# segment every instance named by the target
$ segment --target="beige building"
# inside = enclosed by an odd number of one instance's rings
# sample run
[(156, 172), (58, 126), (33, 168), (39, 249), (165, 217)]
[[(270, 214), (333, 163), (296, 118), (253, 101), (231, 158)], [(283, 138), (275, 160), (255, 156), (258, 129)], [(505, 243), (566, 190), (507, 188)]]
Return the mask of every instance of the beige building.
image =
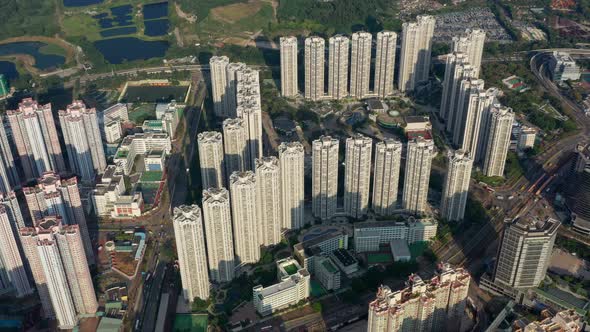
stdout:
[(237, 262), (239, 265), (257, 263), (260, 259), (260, 245), (259, 234), (261, 225), (257, 209), (258, 206), (256, 176), (251, 170), (244, 172), (234, 172), (230, 177), (230, 187), (232, 211), (233, 228), (235, 239), (235, 253)]
[(209, 274), (211, 281), (220, 283), (229, 282), (234, 279), (234, 270), (236, 265), (233, 246), (234, 237), (232, 233), (232, 223), (229, 192), (224, 188), (212, 188), (203, 192), (203, 198), (202, 203), (205, 228), (205, 236), (207, 248), (207, 254), (209, 270)]
[(410, 211), (412, 213), (419, 214), (425, 212), (427, 208), (427, 200), (432, 160), (434, 156), (434, 141), (421, 138), (418, 138), (408, 142), (407, 149), (407, 156), (406, 161), (402, 205), (403, 209)]
[(465, 67), (470, 65), (466, 54), (458, 52), (455, 52), (447, 55), (445, 67), (445, 72), (442, 84), (442, 91), (441, 104), (439, 112), (440, 117), (446, 121), (450, 118), (452, 118), (452, 112), (455, 112), (451, 105), (457, 101), (455, 101), (458, 91), (460, 83), (464, 76), (465, 70), (471, 67)]
[(329, 42), (329, 52), (328, 75), (328, 96), (333, 99), (341, 99), (348, 96), (348, 82), (349, 60), (349, 47), (350, 41), (348, 37), (341, 35), (330, 37)]
[(398, 79), (398, 89), (403, 92), (412, 91), (418, 83), (428, 80), (431, 58), (432, 38), (435, 25), (435, 18), (432, 16), (417, 16), (417, 22), (405, 23), (402, 26), (402, 38), (400, 60), (400, 69)]
[(339, 141), (329, 136), (323, 136), (318, 139), (313, 141), (312, 146), (312, 209), (314, 217), (324, 220), (330, 219), (336, 213), (337, 203), (338, 177), (338, 163)]
[(31, 294), (35, 291), (30, 285), (25, 267), (18, 245), (21, 241), (17, 240), (17, 235), (12, 229), (19, 226), (10, 219), (14, 219), (9, 215), (12, 213), (12, 209), (6, 207), (2, 204), (0, 207), (0, 259), (2, 263), (3, 273), (5, 273), (11, 286), (14, 288), (15, 295), (20, 298)]
[(462, 135), (458, 140), (458, 146), (463, 150), (468, 152), (473, 157), (477, 155), (480, 144), (479, 140), (480, 140), (482, 133), (482, 119), (488, 115), (490, 106), (494, 103), (495, 95), (489, 93), (489, 90), (482, 89), (483, 83), (480, 85), (477, 84), (471, 88), (466, 105), (464, 107), (465, 114), (464, 119), (464, 123), (462, 131)]
[(354, 218), (363, 218), (367, 213), (369, 201), (369, 193), (371, 169), (372, 143), (372, 139), (361, 135), (347, 138), (346, 143), (345, 161), (344, 200), (344, 210), (346, 214)]
[(527, 217), (520, 217), (505, 224), (505, 227), (499, 248), (494, 275), (494, 283), (499, 286), (509, 287), (515, 289), (525, 289), (537, 287), (545, 277), (548, 266), (550, 262), (553, 248), (558, 229), (561, 224), (558, 220), (549, 218), (544, 220)]
[(256, 160), (256, 185), (257, 189), (256, 196), (258, 211), (259, 224), (257, 228), (259, 233), (258, 236), (259, 244), (263, 246), (269, 246), (277, 244), (281, 241), (282, 218), (283, 218), (282, 210), (281, 181), (281, 171), (278, 158), (273, 157), (265, 157)]
[(467, 271), (461, 268), (453, 268), (447, 265), (442, 265), (435, 277), (427, 281), (414, 274), (410, 276), (406, 288), (395, 291), (386, 286), (382, 286), (378, 289), (376, 299), (369, 303), (369, 308), (367, 332), (426, 331), (460, 331), (460, 323), (463, 317), (471, 278)]
[(382, 31), (377, 33), (376, 40), (375, 78), (375, 85), (374, 92), (381, 98), (385, 98), (393, 93), (393, 86), (395, 66), (396, 47), (397, 39), (397, 33), (390, 31)]
[(205, 230), (200, 208), (196, 205), (182, 205), (173, 209), (173, 222), (182, 286), (184, 300), (192, 302), (196, 298), (207, 300), (210, 293), (209, 272), (207, 266), (207, 255), (205, 243)]
[(391, 139), (386, 139), (385, 141), (379, 142), (375, 145), (375, 158), (374, 167), (373, 190), (372, 203), (375, 214), (383, 216), (392, 215), (397, 206), (397, 202), (399, 179), (401, 160), (402, 146), (401, 142)]
[(235, 118), (238, 116), (237, 111), (237, 73), (245, 69), (246, 68), (246, 64), (240, 62), (236, 63), (231, 62), (226, 67), (226, 90), (225, 92), (226, 96), (227, 118)]
[(325, 39), (318, 37), (309, 37), (305, 39), (304, 59), (305, 65), (305, 88), (304, 95), (306, 99), (316, 101), (324, 98), (324, 92), (325, 48)]
[(298, 142), (280, 143), (278, 150), (281, 175), (281, 190), (283, 222), (281, 227), (286, 230), (295, 229), (299, 229), (304, 226), (304, 165), (305, 153), (303, 145)]
[(526, 126), (522, 126), (520, 129), (519, 137), (517, 146), (520, 151), (523, 151), (529, 148), (533, 148), (534, 147), (536, 138), (537, 130), (534, 128)]
[(297, 37), (280, 37), (280, 50), (281, 72), (281, 94), (285, 97), (295, 97), (298, 93), (298, 81), (297, 77), (298, 73), (297, 52)]
[(370, 74), (371, 66), (372, 34), (365, 32), (357, 32), (352, 34), (351, 40), (352, 44), (351, 53), (351, 63), (350, 86), (350, 95), (355, 98), (360, 99), (365, 98), (369, 93)]
[(219, 117), (228, 117), (226, 90), (227, 88), (226, 69), (229, 63), (229, 58), (225, 56), (212, 56), (209, 62), (211, 78), (212, 94), (215, 115)]
[(249, 156), (247, 140), (248, 135), (245, 126), (244, 121), (240, 118), (232, 118), (224, 120), (223, 125), (224, 159), (226, 175), (228, 177), (234, 172), (239, 171), (243, 171), (249, 168)]
[(486, 34), (484, 30), (476, 29), (466, 29), (463, 35), (454, 37), (452, 38), (451, 49), (452, 52), (460, 52), (466, 55), (470, 64), (472, 65), (475, 71), (475, 77), (479, 77), (479, 73), (480, 69)]
[(443, 188), (441, 206), (440, 208), (442, 217), (449, 221), (459, 221), (463, 219), (465, 211), (469, 188), (473, 160), (465, 150), (458, 150), (453, 152), (449, 152), (448, 159), (448, 169)]
[[(478, 136), (473, 135), (474, 126), (478, 126), (481, 121), (481, 117), (482, 111), (479, 107), (479, 100), (480, 94), (485, 94), (484, 81), (479, 79), (470, 78), (461, 80), (458, 98), (458, 102), (456, 105), (454, 121), (451, 131), (455, 146), (463, 146), (465, 139), (471, 141), (471, 139)], [(482, 107), (487, 107), (490, 105), (484, 103)], [(467, 144), (471, 147), (471, 142)]]
[(220, 188), (224, 186), (225, 180), (224, 174), (225, 170), (224, 159), (224, 152), (222, 134), (214, 131), (200, 132), (197, 137), (200, 168), (201, 174), (202, 188), (206, 189), (213, 188)]
[(255, 160), (262, 157), (262, 113), (260, 95), (259, 76), (259, 72), (250, 68), (246, 68), (237, 72), (237, 115), (243, 119), (245, 128), (248, 135), (248, 150), (249, 154), (248, 169), (255, 169)]
[(506, 159), (510, 144), (510, 139), (514, 115), (511, 108), (506, 107), (499, 104), (494, 104), (490, 109), (488, 117), (487, 140), (485, 143), (485, 155), (483, 163), (483, 173), (487, 176), (503, 176)]

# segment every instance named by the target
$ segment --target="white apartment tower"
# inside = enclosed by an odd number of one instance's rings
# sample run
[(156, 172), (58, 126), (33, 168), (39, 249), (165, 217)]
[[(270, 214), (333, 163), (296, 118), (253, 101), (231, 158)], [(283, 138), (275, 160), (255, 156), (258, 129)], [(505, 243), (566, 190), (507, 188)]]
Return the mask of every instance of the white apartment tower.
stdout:
[(300, 229), (304, 224), (304, 163), (305, 153), (303, 145), (298, 142), (280, 143), (278, 150), (281, 176), (282, 220), (282, 228), (286, 230), (295, 229)]
[(324, 95), (325, 59), (325, 39), (318, 37), (309, 37), (305, 39), (304, 59), (305, 69), (304, 67), (305, 75), (305, 89), (304, 94), (305, 98), (315, 101), (322, 99)]
[(449, 221), (459, 221), (463, 219), (465, 211), (468, 194), (471, 172), (473, 164), (473, 160), (465, 150), (458, 150), (453, 152), (449, 152), (448, 158), (449, 162), (448, 170), (443, 187), (442, 195), (441, 208), (441, 216)]
[(78, 186), (77, 178), (62, 179), (59, 175), (52, 173), (45, 173), (42, 177), (37, 180), (38, 184), (33, 187), (24, 187), (23, 191), (28, 208), (33, 222), (47, 216), (59, 216), (62, 218), (64, 225), (78, 225), (86, 256), (89, 264), (94, 264), (94, 255), (83, 208)]
[(31, 98), (27, 98), (20, 103), (17, 110), (10, 110), (5, 113), (12, 133), (12, 137), (16, 147), (17, 155), (21, 162), (25, 178), (28, 181), (33, 180), (40, 176), (44, 173), (50, 171), (58, 172), (65, 171), (65, 165), (51, 108), (51, 104), (40, 105)]
[(226, 71), (226, 88), (225, 92), (227, 109), (227, 118), (234, 118), (238, 116), (237, 113), (237, 73), (245, 69), (246, 65), (240, 62), (236, 63), (231, 63), (227, 64)]
[(479, 100), (480, 94), (485, 94), (484, 84), (483, 80), (471, 78), (462, 80), (460, 86), (458, 104), (457, 102), (455, 113), (455, 123), (453, 126), (453, 143), (457, 146), (463, 146), (465, 139), (470, 140), (473, 138), (473, 130), (477, 123), (481, 121), (481, 112), (479, 108)]
[(441, 118), (445, 120), (453, 117), (448, 115), (455, 111), (454, 110), (451, 105), (454, 104), (457, 93), (458, 93), (459, 85), (464, 76), (465, 69), (469, 64), (467, 55), (459, 52), (455, 52), (447, 55), (445, 69), (445, 73), (442, 84), (442, 91), (441, 104), (439, 113)]
[(20, 186), (20, 180), (14, 160), (9, 141), (7, 136), (5, 127), (3, 123), (3, 119), (0, 117), (0, 192), (6, 193), (10, 192)]
[(372, 143), (372, 139), (361, 135), (347, 138), (346, 142), (345, 163), (345, 174), (344, 209), (346, 214), (354, 218), (363, 218), (367, 213), (369, 201), (369, 193), (371, 169)]
[(297, 95), (298, 91), (298, 74), (297, 51), (297, 37), (280, 37), (280, 50), (281, 72), (281, 94), (285, 97), (293, 97)]
[(487, 140), (485, 143), (485, 153), (483, 163), (483, 173), (487, 176), (503, 176), (506, 159), (510, 144), (510, 138), (514, 116), (512, 109), (495, 103), (490, 109), (488, 117)]
[(329, 41), (328, 86), (328, 97), (335, 99), (341, 99), (348, 96), (348, 74), (349, 52), (349, 46), (350, 42), (348, 37), (341, 35), (330, 37)]
[(20, 205), (14, 191), (10, 191), (5, 193), (0, 193), (0, 206), (4, 207), (10, 222), (10, 223), (15, 231), (22, 227), (25, 227), (25, 224)]
[(207, 264), (207, 255), (205, 243), (205, 233), (203, 219), (201, 213), (201, 209), (196, 205), (182, 205), (173, 209), (173, 222), (178, 259), (179, 265), (184, 299), (191, 302), (196, 298), (207, 300), (209, 296), (210, 285)]
[(470, 93), (466, 109), (464, 124), (463, 134), (459, 145), (461, 149), (469, 153), (474, 160), (478, 152), (479, 153), (480, 140), (482, 136), (482, 127), (483, 119), (488, 116), (490, 106), (494, 101), (495, 95), (488, 93), (490, 92), (477, 87), (470, 92)]
[(551, 218), (544, 220), (522, 217), (514, 220), (510, 220), (506, 223), (504, 233), (500, 243), (498, 255), (494, 273), (494, 283), (498, 285), (505, 286), (515, 289), (524, 289), (537, 287), (545, 277), (547, 268), (550, 261), (554, 244), (558, 229), (561, 223), (557, 220)]
[(224, 157), (224, 161), (226, 169), (226, 176), (229, 177), (234, 172), (239, 171), (243, 171), (249, 168), (249, 156), (247, 140), (248, 137), (244, 122), (241, 118), (231, 118), (223, 121), (223, 127)]
[(225, 170), (224, 157), (224, 151), (222, 134), (214, 131), (200, 132), (197, 137), (202, 186), (203, 189), (216, 188), (220, 188), (224, 186), (225, 180), (224, 174)]
[(352, 34), (351, 41), (352, 41), (351, 56), (350, 92), (351, 96), (359, 99), (364, 98), (369, 94), (370, 73), (371, 65), (372, 34), (366, 32), (357, 32)]
[(256, 193), (257, 189), (256, 178), (255, 174), (250, 170), (245, 172), (234, 172), (230, 177), (230, 187), (233, 225), (235, 248), (235, 252), (237, 263), (241, 265), (245, 264), (256, 263), (260, 260), (260, 247), (259, 232), (261, 227), (258, 214), (257, 207), (258, 202)]
[(88, 109), (81, 100), (74, 100), (72, 104), (67, 106), (66, 110), (59, 111), (59, 118), (68, 156), (70, 168), (73, 172), (79, 175), (84, 182), (93, 182), (98, 174), (100, 174), (106, 167), (106, 160), (100, 132), (96, 110), (93, 108)]
[(203, 198), (202, 202), (205, 230), (205, 236), (207, 248), (207, 255), (209, 270), (209, 275), (211, 280), (219, 283), (229, 282), (234, 279), (235, 260), (233, 243), (232, 226), (229, 192), (224, 188), (213, 188), (203, 191)]
[(464, 53), (467, 57), (469, 62), (473, 67), (475, 71), (475, 77), (478, 77), (480, 69), (486, 34), (484, 30), (476, 29), (466, 29), (464, 35), (453, 37), (452, 40), (451, 51)]
[(21, 228), (20, 233), (23, 248), (33, 274), (38, 289), (45, 314), (49, 317), (56, 317), (59, 329), (71, 329), (78, 324), (78, 314), (93, 314), (97, 312), (98, 305), (79, 230), (78, 225), (62, 225), (61, 217), (50, 216), (36, 221), (35, 228)]
[(250, 68), (246, 68), (237, 72), (237, 116), (242, 118), (244, 122), (244, 126), (248, 135), (248, 148), (249, 156), (248, 167), (253, 170), (255, 167), (255, 158), (262, 158), (262, 116), (259, 81), (259, 71)]
[(385, 141), (379, 142), (375, 145), (375, 152), (374, 173), (372, 203), (375, 214), (382, 216), (392, 215), (396, 208), (397, 202), (402, 146), (401, 142), (391, 139), (386, 139)]
[(259, 233), (258, 236), (259, 244), (263, 246), (269, 246), (277, 244), (281, 241), (282, 217), (283, 219), (281, 200), (281, 173), (279, 159), (273, 156), (271, 157), (265, 157), (256, 160), (256, 184), (257, 190), (256, 195), (259, 223), (258, 229)]
[(437, 273), (431, 280), (426, 281), (414, 274), (410, 276), (406, 288), (395, 291), (386, 286), (382, 286), (378, 289), (376, 299), (369, 303), (368, 323), (366, 331), (373, 332), (421, 331), (425, 332), (448, 331), (456, 331), (460, 330), (459, 324), (463, 316), (467, 300), (470, 281), (470, 275), (464, 270), (460, 268), (455, 268), (442, 264)]
[(339, 141), (329, 136), (323, 136), (312, 142), (312, 209), (314, 217), (324, 220), (330, 219), (336, 213), (337, 203), (338, 177), (338, 170), (339, 162), (338, 158), (339, 146)]
[(435, 24), (435, 17), (427, 16), (417, 16), (417, 22), (402, 24), (402, 39), (400, 59), (400, 70), (398, 78), (398, 89), (403, 92), (409, 91), (413, 91), (417, 83), (428, 80), (429, 71), (430, 67), (432, 40)]
[(407, 210), (413, 213), (418, 214), (426, 211), (429, 185), (429, 180), (431, 169), (432, 159), (434, 156), (434, 141), (421, 138), (417, 138), (408, 142), (403, 193), (402, 204), (403, 209)]
[(0, 205), (0, 258), (2, 263), (8, 277), (8, 280), (14, 289), (17, 297), (22, 297), (33, 293), (33, 289), (29, 283), (26, 272), (16, 239), (15, 228), (12, 223), (9, 210), (2, 205)]
[(374, 92), (381, 98), (385, 98), (393, 93), (393, 87), (395, 64), (396, 46), (397, 40), (397, 36), (396, 32), (386, 31), (377, 32), (376, 41), (375, 77), (375, 83)]
[(228, 117), (226, 90), (227, 86), (226, 67), (229, 65), (229, 58), (226, 56), (212, 56), (209, 62), (210, 70), (213, 102), (215, 115), (219, 117)]

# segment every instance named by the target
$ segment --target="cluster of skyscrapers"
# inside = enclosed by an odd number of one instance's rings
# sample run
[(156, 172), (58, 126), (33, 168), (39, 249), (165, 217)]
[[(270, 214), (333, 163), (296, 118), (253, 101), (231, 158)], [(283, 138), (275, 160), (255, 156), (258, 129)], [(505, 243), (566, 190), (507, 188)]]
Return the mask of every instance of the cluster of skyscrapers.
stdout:
[[(306, 99), (314, 100), (341, 99), (349, 96), (358, 99), (370, 97), (385, 97), (393, 94), (396, 57), (397, 33), (389, 31), (382, 31), (376, 34), (376, 56), (374, 60), (374, 77), (371, 81), (373, 35), (367, 32), (356, 32), (349, 37), (342, 35), (337, 35), (328, 39), (327, 78), (325, 69), (326, 65), (325, 53), (326, 42), (323, 38), (314, 36), (306, 38), (304, 42), (304, 95)], [(434, 16), (418, 16), (417, 22), (404, 23), (401, 38), (401, 48), (397, 86), (401, 92), (414, 90), (417, 84), (428, 80), (430, 65), (432, 39), (435, 23)], [(292, 97), (298, 95), (298, 65), (297, 60), (298, 42), (296, 37), (282, 37), (280, 41), (281, 67), (281, 90), (283, 96)]]
[[(79, 189), (79, 181), (91, 185), (106, 166), (105, 156), (96, 111), (88, 108), (80, 101), (75, 101), (64, 110), (57, 112), (66, 151), (62, 153), (58, 132), (50, 104), (40, 105), (31, 98), (22, 101), (16, 110), (8, 110), (3, 119), (7, 126), (0, 126), (0, 224), (2, 228), (0, 246), (1, 277), (4, 285), (9, 285), (18, 297), (33, 294), (35, 287), (41, 302), (44, 316), (57, 319), (59, 328), (70, 329), (77, 325), (79, 315), (94, 314), (98, 306), (88, 265), (94, 264), (95, 260)], [(29, 272), (36, 287), (31, 286)], [(16, 153), (16, 159), (12, 153), (12, 147)], [(25, 204), (19, 204), (19, 196)]]

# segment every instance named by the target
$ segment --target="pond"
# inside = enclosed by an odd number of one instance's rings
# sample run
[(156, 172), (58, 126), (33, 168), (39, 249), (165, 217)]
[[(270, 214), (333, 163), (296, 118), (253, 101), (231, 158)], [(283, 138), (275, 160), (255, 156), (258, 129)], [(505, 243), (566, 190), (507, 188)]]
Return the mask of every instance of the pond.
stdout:
[(65, 7), (70, 7), (85, 6), (97, 4), (101, 3), (105, 0), (64, 0), (63, 2)]
[(108, 62), (114, 64), (119, 64), (125, 61), (144, 60), (159, 57), (163, 57), (169, 47), (169, 43), (166, 41), (146, 41), (132, 37), (123, 37), (117, 38), (96, 41), (94, 44)]
[(111, 7), (110, 10), (113, 16), (124, 16), (129, 15), (132, 13), (133, 9), (131, 5), (121, 5), (123, 6)]
[(143, 6), (143, 12), (144, 20), (155, 19), (155, 18), (166, 17), (168, 16), (168, 2), (159, 2), (161, 3), (156, 3), (148, 4)]
[(136, 33), (137, 30), (136, 27), (123, 27), (121, 28), (117, 28), (105, 30), (100, 31), (100, 35), (105, 38), (117, 36), (127, 35)]
[(62, 55), (46, 54), (41, 53), (40, 49), (48, 44), (41, 42), (13, 42), (15, 43), (0, 44), (0, 56), (20, 54), (27, 54), (33, 56), (35, 60), (35, 67), (43, 70), (62, 65), (65, 63), (65, 59)]
[(144, 34), (147, 36), (161, 36), (167, 34), (169, 27), (169, 23), (168, 19), (156, 19), (158, 20), (154, 20), (146, 21), (144, 23), (145, 25), (145, 29)]
[(16, 66), (13, 62), (7, 61), (0, 61), (0, 74), (3, 74), (6, 79), (9, 80), (17, 78), (19, 75)]

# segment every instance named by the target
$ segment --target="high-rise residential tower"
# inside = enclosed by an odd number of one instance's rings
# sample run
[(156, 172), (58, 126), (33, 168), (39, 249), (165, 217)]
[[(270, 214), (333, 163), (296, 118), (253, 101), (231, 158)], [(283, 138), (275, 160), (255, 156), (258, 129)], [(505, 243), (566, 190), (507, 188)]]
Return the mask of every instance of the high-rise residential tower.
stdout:
[(405, 170), (404, 185), (402, 203), (403, 208), (413, 213), (418, 214), (426, 211), (430, 172), (431, 172), (432, 159), (434, 155), (434, 144), (432, 140), (417, 138), (408, 142), (407, 149), (407, 154)]
[(515, 289), (524, 289), (537, 287), (544, 278), (550, 261), (554, 244), (558, 229), (561, 223), (557, 220), (551, 218), (543, 220), (526, 217), (521, 217), (506, 223), (502, 239), (500, 245), (494, 273), (494, 283), (500, 286), (506, 286)]
[(257, 209), (257, 193), (256, 176), (251, 170), (244, 172), (234, 172), (230, 177), (230, 187), (233, 225), (235, 248), (235, 253), (238, 264), (244, 264), (257, 263), (260, 259), (260, 245), (259, 234), (261, 225)]
[(9, 281), (14, 289), (17, 297), (22, 297), (33, 293), (33, 289), (29, 283), (21, 255), (17, 243), (19, 243), (16, 238), (15, 228), (12, 223), (8, 209), (1, 205), (0, 206), (0, 258), (6, 273)]
[(298, 91), (298, 82), (297, 45), (297, 37), (280, 37), (280, 49), (281, 71), (281, 94), (285, 97), (293, 97), (297, 95)]
[(36, 186), (23, 188), (25, 199), (33, 222), (47, 216), (52, 216), (56, 215), (62, 218), (64, 225), (78, 225), (83, 245), (85, 249), (85, 256), (90, 264), (94, 264), (94, 255), (83, 208), (76, 177), (65, 179), (60, 178), (57, 174), (51, 173), (45, 173), (42, 177), (38, 179)]
[(453, 152), (449, 152), (448, 159), (448, 170), (443, 187), (441, 206), (441, 216), (449, 221), (458, 221), (463, 219), (465, 211), (468, 194), (471, 172), (473, 164), (473, 160), (464, 150), (458, 150)]
[(481, 119), (481, 112), (479, 112), (479, 100), (480, 94), (485, 93), (484, 85), (484, 81), (479, 79), (469, 78), (471, 79), (463, 79), (460, 84), (459, 96), (458, 102), (456, 106), (454, 123), (452, 131), (453, 143), (457, 146), (462, 146), (465, 139), (470, 140), (473, 138), (472, 129), (477, 126)]
[(11, 149), (3, 122), (3, 118), (0, 118), (0, 192), (6, 193), (11, 191), (16, 188), (20, 187), (20, 179), (15, 163)]
[(395, 291), (386, 286), (382, 286), (378, 289), (376, 299), (369, 303), (368, 323), (366, 331), (371, 332), (421, 331), (426, 332), (449, 331), (461, 331), (460, 325), (467, 302), (470, 279), (468, 272), (460, 268), (453, 268), (448, 265), (441, 265), (436, 275), (430, 281), (424, 281), (420, 276), (413, 274), (409, 277), (406, 288)]
[(294, 229), (300, 229), (304, 224), (304, 163), (305, 153), (303, 145), (298, 142), (289, 142), (287, 143), (281, 143), (278, 148), (281, 177), (282, 214), (283, 214), (282, 228), (287, 230)]
[(247, 133), (244, 122), (241, 118), (224, 119), (223, 126), (224, 159), (226, 170), (226, 176), (229, 177), (234, 172), (239, 171), (243, 171), (249, 168), (249, 156), (247, 140)]
[(20, 233), (23, 249), (33, 273), (45, 312), (56, 316), (58, 323), (58, 327), (62, 329), (70, 329), (77, 325), (79, 314), (94, 314), (98, 310), (98, 305), (78, 225), (63, 225), (61, 217), (50, 216), (37, 220), (34, 228), (21, 228)]
[(199, 133), (197, 137), (202, 186), (203, 189), (216, 188), (220, 188), (224, 186), (225, 180), (224, 171), (225, 173), (223, 138), (221, 133), (213, 131)]
[(434, 32), (435, 20), (433, 16), (417, 16), (417, 22), (402, 24), (402, 39), (400, 59), (400, 69), (398, 79), (398, 89), (403, 92), (408, 91), (413, 91), (417, 83), (428, 80), (431, 57), (432, 37)]
[(257, 189), (256, 196), (259, 222), (258, 229), (258, 237), (260, 245), (267, 246), (278, 244), (281, 240), (282, 217), (281, 192), (281, 172), (278, 158), (273, 157), (265, 157), (256, 160), (256, 185)]
[(349, 47), (350, 41), (348, 37), (341, 35), (330, 37), (329, 43), (328, 84), (328, 97), (335, 99), (341, 99), (348, 96), (348, 79)]
[(312, 209), (314, 217), (324, 220), (330, 219), (336, 213), (337, 203), (338, 180), (339, 152), (339, 141), (329, 136), (323, 136), (312, 142)]
[(201, 213), (201, 209), (196, 205), (184, 205), (174, 208), (173, 221), (176, 245), (184, 299), (191, 302), (196, 298), (207, 300), (209, 296), (210, 285), (207, 264), (207, 256), (205, 242), (205, 233), (203, 219)]
[(372, 139), (361, 135), (347, 138), (346, 143), (345, 163), (344, 202), (344, 207), (345, 213), (354, 218), (363, 218), (367, 213), (369, 201), (369, 193), (371, 169)]
[(375, 83), (374, 92), (381, 98), (391, 95), (393, 92), (393, 86), (395, 66), (396, 45), (397, 41), (397, 36), (396, 32), (386, 31), (377, 32), (376, 41), (375, 77)]
[(262, 114), (259, 81), (259, 71), (250, 68), (246, 68), (237, 72), (237, 116), (242, 118), (244, 122), (244, 126), (248, 135), (248, 150), (249, 154), (248, 169), (255, 169), (255, 159), (262, 157)]
[(487, 123), (488, 127), (486, 128), (487, 134), (487, 140), (485, 143), (485, 153), (483, 163), (483, 173), (487, 176), (503, 176), (506, 159), (510, 144), (510, 138), (514, 116), (512, 109), (499, 104), (495, 104), (490, 107)]
[(244, 70), (246, 68), (246, 64), (240, 62), (236, 63), (231, 62), (226, 67), (226, 84), (225, 97), (227, 107), (227, 111), (226, 113), (228, 118), (235, 118), (238, 116), (237, 113), (237, 72)]
[(233, 280), (234, 276), (234, 270), (236, 265), (234, 253), (231, 212), (229, 192), (224, 188), (212, 188), (203, 191), (203, 198), (202, 202), (205, 228), (205, 236), (207, 248), (207, 256), (209, 268), (209, 274), (212, 281), (221, 283)]
[[(450, 97), (448, 111), (445, 120), (445, 128), (448, 133), (453, 134), (455, 133), (457, 124), (459, 123), (462, 115), (462, 108), (466, 102), (465, 91), (469, 89), (471, 81), (477, 82), (473, 75), (474, 71), (470, 64), (463, 63), (454, 67), (455, 72), (453, 77), (452, 86), (449, 86), (450, 92)], [(456, 76), (457, 80), (453, 80)]]
[(5, 113), (11, 130), (17, 153), (23, 169), (25, 180), (29, 181), (35, 179), (48, 171), (60, 172), (65, 170), (65, 166), (60, 146), (57, 132), (51, 109), (51, 104), (40, 105), (31, 98), (27, 98), (20, 103), (17, 110), (10, 110)]
[(325, 59), (325, 39), (318, 37), (309, 37), (305, 39), (304, 60), (305, 70), (305, 89), (304, 94), (305, 98), (315, 101), (322, 99), (324, 95)]
[(494, 101), (495, 95), (489, 93), (489, 89), (487, 90), (480, 89), (481, 85), (476, 84), (471, 90), (464, 110), (465, 114), (464, 119), (464, 123), (462, 135), (458, 141), (458, 146), (463, 150), (469, 153), (474, 160), (480, 145), (479, 141), (481, 136), (482, 119), (488, 115), (490, 106)]
[(94, 108), (87, 108), (81, 100), (74, 100), (72, 104), (68, 105), (65, 111), (63, 110), (59, 111), (59, 118), (67, 152), (70, 169), (81, 177), (82, 181), (87, 182), (93, 182), (98, 174), (102, 173), (106, 166), (106, 161), (96, 111)]
[(364, 98), (369, 94), (369, 88), (371, 64), (372, 34), (365, 32), (357, 32), (352, 34), (351, 41), (352, 41), (351, 56), (350, 92), (351, 96), (359, 99)]
[(229, 65), (229, 58), (225, 56), (212, 56), (209, 62), (211, 76), (212, 96), (215, 115), (219, 117), (228, 117), (226, 90), (227, 86), (226, 67)]
[(10, 191), (5, 193), (0, 193), (0, 205), (4, 207), (10, 222), (12, 226), (14, 231), (15, 231), (22, 227), (25, 227), (25, 222), (22, 214), (22, 210), (19, 203), (14, 191)]
[(392, 215), (394, 210), (396, 209), (398, 192), (399, 178), (401, 160), (402, 146), (401, 142), (391, 139), (386, 139), (385, 141), (379, 142), (375, 145), (375, 152), (374, 173), (372, 203), (374, 212), (378, 215), (385, 216)]
[(442, 84), (442, 94), (439, 114), (442, 119), (447, 120), (451, 117), (449, 114), (454, 111), (451, 107), (456, 97), (460, 82), (464, 76), (465, 68), (469, 63), (466, 55), (459, 52), (453, 52), (455, 53), (448, 54), (446, 59), (445, 72)]
[(480, 69), (486, 34), (484, 30), (476, 29), (466, 29), (464, 34), (460, 36), (452, 37), (451, 52), (461, 52), (465, 54), (475, 71), (475, 77), (478, 77)]

